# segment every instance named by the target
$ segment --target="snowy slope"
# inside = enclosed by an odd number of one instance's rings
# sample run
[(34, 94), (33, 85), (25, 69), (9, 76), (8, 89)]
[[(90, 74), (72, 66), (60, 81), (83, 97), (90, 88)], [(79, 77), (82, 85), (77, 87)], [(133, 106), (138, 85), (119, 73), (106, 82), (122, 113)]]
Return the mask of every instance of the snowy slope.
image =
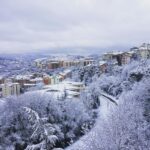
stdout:
[[(96, 121), (95, 125), (91, 131), (80, 139), (75, 143), (69, 147), (65, 149), (68, 150), (94, 150), (94, 148), (93, 148), (95, 139), (98, 139), (99, 137), (99, 133), (97, 132), (99, 128), (101, 125), (101, 118), (106, 119), (107, 119), (107, 116), (111, 111), (113, 109), (118, 106), (104, 97), (102, 95), (100, 98), (101, 106), (99, 108), (99, 115), (97, 119), (97, 123)], [(112, 95), (111, 98), (113, 98)], [(108, 94), (107, 96), (109, 96)]]

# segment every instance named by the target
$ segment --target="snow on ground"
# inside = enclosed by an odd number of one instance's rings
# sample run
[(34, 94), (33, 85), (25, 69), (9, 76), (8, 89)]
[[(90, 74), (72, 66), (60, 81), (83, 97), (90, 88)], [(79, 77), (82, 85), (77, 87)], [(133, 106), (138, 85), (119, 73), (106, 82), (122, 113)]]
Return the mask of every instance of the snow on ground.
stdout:
[(53, 98), (57, 99), (61, 98), (65, 96), (65, 94), (67, 94), (67, 98), (74, 98), (72, 97), (80, 95), (80, 91), (83, 90), (83, 86), (82, 88), (83, 83), (79, 82), (68, 81), (64, 81), (62, 82), (57, 84), (47, 85), (43, 87), (44, 88), (40, 90), (30, 91), (27, 93), (33, 93), (48, 94), (52, 97), (55, 97)]
[[(99, 113), (97, 120), (97, 123), (96, 121), (95, 125), (91, 131), (82, 137), (76, 142), (72, 145), (66, 148), (66, 150), (93, 150), (93, 147), (95, 139), (98, 139), (99, 135), (99, 133), (97, 132), (100, 126), (101, 122), (101, 118), (106, 119), (107, 119), (107, 115), (111, 112), (112, 108), (113, 110), (116, 106), (117, 105), (107, 99), (106, 97), (100, 96), (100, 98), (101, 106), (100, 106), (98, 111)], [(112, 99), (112, 96), (111, 97)]]
[(2, 106), (5, 102), (5, 98), (0, 98), (0, 106)]

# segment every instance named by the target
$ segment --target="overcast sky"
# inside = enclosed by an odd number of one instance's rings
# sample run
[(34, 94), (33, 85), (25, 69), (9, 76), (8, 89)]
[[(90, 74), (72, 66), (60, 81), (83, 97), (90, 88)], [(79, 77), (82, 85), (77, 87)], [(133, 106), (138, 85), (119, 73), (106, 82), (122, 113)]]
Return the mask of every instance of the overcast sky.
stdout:
[(44, 50), (49, 50), (55, 52), (65, 52), (65, 49), (71, 53), (73, 51), (84, 53), (90, 51), (86, 49), (92, 50), (96, 49), (100, 51), (112, 49), (126, 49), (133, 45), (137, 46), (144, 42), (150, 42), (150, 0), (0, 0), (0, 53), (11, 53), (37, 51), (41, 52)]

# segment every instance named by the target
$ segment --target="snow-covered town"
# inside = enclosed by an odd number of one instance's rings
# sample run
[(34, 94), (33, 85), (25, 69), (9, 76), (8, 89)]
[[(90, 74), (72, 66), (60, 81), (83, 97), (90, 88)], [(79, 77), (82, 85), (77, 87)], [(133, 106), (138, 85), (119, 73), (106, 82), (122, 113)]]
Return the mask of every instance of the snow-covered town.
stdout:
[[(16, 149), (32, 149), (34, 150), (44, 146), (47, 135), (50, 139), (50, 142), (45, 144), (51, 148), (67, 148), (67, 150), (83, 150), (94, 149), (92, 150), (103, 149), (108, 144), (105, 139), (113, 140), (114, 133), (112, 133), (108, 130), (103, 130), (108, 126), (107, 122), (108, 118), (113, 119), (111, 115), (119, 114), (123, 121), (125, 121), (124, 115), (127, 117), (140, 111), (139, 104), (134, 102), (135, 100), (132, 102), (134, 113), (129, 111), (128, 104), (120, 99), (128, 99), (127, 102), (135, 96), (137, 99), (141, 98), (147, 101), (144, 109), (149, 114), (149, 105), (147, 100), (149, 93), (150, 48), (150, 44), (143, 43), (141, 46), (132, 48), (127, 51), (111, 51), (103, 54), (98, 57), (86, 56), (74, 56), (38, 58), (31, 60), (27, 66), (32, 66), (33, 69), (27, 69), (28, 71), (21, 74), (12, 70), (12, 74), (3, 73), (0, 79), (0, 85), (1, 99), (0, 97), (1, 114), (5, 114), (1, 116), (1, 140), (2, 150), (4, 148), (10, 147), (15, 144)], [(19, 120), (18, 120), (13, 123), (14, 120), (6, 122), (7, 124), (12, 123), (6, 128), (11, 129), (9, 137), (3, 131), (6, 127), (2, 125), (6, 123), (3, 117), (11, 112), (14, 112), (9, 117), (18, 119), (19, 113), (23, 124), (21, 125)], [(148, 132), (144, 130), (139, 131), (135, 126), (131, 117), (131, 127), (127, 125), (125, 131), (126, 129), (129, 133), (133, 128), (134, 132)], [(34, 144), (27, 140), (30, 136), (38, 143)], [(98, 137), (104, 132), (108, 132), (110, 136)], [(113, 122), (110, 122), (112, 126), (121, 122), (116, 122), (119, 120), (114, 120)], [(142, 147), (147, 147), (149, 143), (147, 140), (147, 143), (142, 143)], [(129, 142), (130, 148), (138, 146)], [(46, 117), (46, 124), (42, 121), (44, 118), (37, 119), (40, 117)], [(9, 144), (5, 145), (6, 140), (2, 138), (5, 136)], [(50, 135), (44, 131), (45, 130), (51, 134), (52, 130), (54, 135)], [(99, 144), (98, 138), (100, 138), (103, 143)], [(7, 58), (5, 64), (5, 68), (7, 71)], [(30, 117), (28, 122), (28, 116), (25, 120), (25, 114)], [(143, 92), (141, 94), (141, 88), (138, 87), (142, 87)], [(132, 134), (130, 138), (137, 135)], [(35, 126), (32, 130), (32, 123)], [(123, 109), (124, 105), (127, 105), (125, 109)], [(149, 115), (145, 117), (149, 120)], [(143, 124), (143, 120), (138, 120)], [(10, 137), (14, 139), (12, 143)], [(114, 118), (118, 119), (117, 116), (113, 116)], [(24, 126), (28, 127), (25, 130)], [(118, 136), (116, 140), (120, 139)], [(95, 144), (93, 146), (93, 139)], [(125, 146), (127, 144), (121, 143)], [(123, 108), (122, 112), (119, 111)], [(119, 145), (115, 144), (114, 147)], [(146, 128), (148, 127), (146, 122)], [(49, 129), (50, 126), (53, 129)], [(34, 132), (31, 135), (30, 132)], [(136, 118), (140, 119), (144, 118)]]
[[(46, 57), (48, 58), (42, 58), (36, 59), (31, 62), (29, 62), (28, 66), (32, 66), (32, 67), (35, 71), (33, 72), (28, 71), (23, 74), (19, 74), (12, 71), (13, 73), (8, 76), (8, 75), (3, 74), (0, 78), (0, 94), (1, 98), (4, 98), (13, 95), (19, 95), (33, 90), (50, 91), (54, 94), (55, 89), (57, 93), (61, 92), (66, 93), (64, 92), (70, 93), (69, 96), (79, 97), (80, 93), (80, 89), (78, 89), (78, 85), (83, 87), (87, 84), (84, 82), (75, 82), (74, 79), (75, 70), (82, 68), (98, 67), (99, 69), (100, 74), (107, 73), (111, 69), (116, 66), (122, 66), (130, 63), (133, 61), (143, 60), (146, 59), (150, 59), (150, 44), (143, 43), (142, 45), (138, 47), (134, 47), (127, 51), (114, 51), (105, 53), (100, 56), (96, 59), (91, 57), (85, 57), (81, 56), (77, 58), (75, 56), (56, 57), (52, 58)], [(4, 67), (7, 71), (7, 65), (9, 68), (9, 64), (11, 60), (6, 59)], [(38, 69), (42, 70), (41, 73), (37, 71), (36, 73), (36, 69)], [(18, 64), (18, 69), (22, 64), (16, 63), (13, 64)], [(13, 63), (15, 59), (12, 59)], [(2, 62), (1, 67), (3, 64)]]
[(150, 33), (150, 0), (72, 0), (0, 0), (0, 150), (150, 150)]

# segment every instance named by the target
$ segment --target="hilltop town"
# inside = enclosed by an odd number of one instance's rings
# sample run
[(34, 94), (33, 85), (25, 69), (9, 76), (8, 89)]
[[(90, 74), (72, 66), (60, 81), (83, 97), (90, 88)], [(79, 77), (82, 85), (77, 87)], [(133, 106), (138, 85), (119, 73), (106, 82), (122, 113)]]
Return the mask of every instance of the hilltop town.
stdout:
[[(141, 60), (150, 59), (150, 44), (143, 43), (140, 47), (134, 47), (127, 51), (111, 51), (103, 54), (97, 59), (89, 56), (85, 57), (81, 56), (59, 57), (50, 57), (40, 58), (30, 61), (24, 65), (26, 60), (20, 62), (14, 59), (4, 59), (4, 58), (0, 60), (1, 64), (1, 70), (3, 70), (3, 74), (0, 77), (0, 93), (1, 99), (13, 95), (19, 95), (29, 91), (37, 90), (46, 91), (53, 91), (58, 92), (65, 93), (66, 89), (70, 94), (69, 96), (80, 96), (80, 90), (77, 85), (84, 87), (86, 83), (80, 82), (75, 83), (74, 78), (73, 80), (74, 74), (76, 69), (81, 68), (87, 68), (91, 66), (98, 66), (100, 74), (106, 73), (115, 66), (122, 66), (128, 64), (132, 62)], [(5, 73), (5, 70), (9, 70), (10, 65), (12, 70), (8, 72), (13, 72), (12, 66), (14, 66), (15, 73), (9, 74)], [(22, 64), (24, 68), (22, 70)], [(83, 89), (85, 88), (80, 88)], [(70, 87), (70, 91), (69, 88)]]
[[(39, 150), (43, 149), (48, 150), (78, 150), (95, 150), (100, 149), (105, 150), (112, 149), (116, 150), (120, 147), (132, 149), (147, 149), (149, 146), (149, 136), (148, 132), (150, 117), (149, 105), (150, 61), (150, 44), (143, 44), (138, 47), (134, 47), (126, 51), (110, 51), (99, 56), (92, 55), (88, 56), (62, 56), (33, 57), (25, 62), (25, 59), (19, 58), (1, 58), (0, 99), (0, 149), (27, 150)], [(11, 71), (10, 65), (13, 66)], [(121, 143), (117, 141), (122, 141)]]
[(0, 0), (0, 150), (150, 150), (150, 33), (150, 0), (71, 0)]

